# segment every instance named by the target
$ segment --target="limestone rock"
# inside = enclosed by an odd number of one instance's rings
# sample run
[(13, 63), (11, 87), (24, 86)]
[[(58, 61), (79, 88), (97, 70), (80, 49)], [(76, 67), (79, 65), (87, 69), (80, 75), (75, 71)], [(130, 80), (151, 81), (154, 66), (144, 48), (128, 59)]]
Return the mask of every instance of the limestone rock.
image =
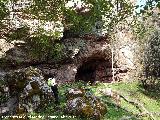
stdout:
[(71, 89), (73, 88), (69, 89), (68, 90), (67, 96), (66, 96), (68, 100), (71, 99), (73, 99), (77, 97), (83, 97), (84, 95), (85, 94), (83, 89)]
[(84, 89), (68, 89), (67, 94), (67, 104), (66, 111), (69, 115), (70, 114), (83, 117), (85, 118), (89, 118), (97, 120), (99, 120), (104, 116), (107, 111), (106, 105), (102, 102), (98, 98), (91, 94), (91, 92), (87, 91)]
[(41, 71), (39, 69), (31, 67), (26, 68), (20, 69), (11, 72), (7, 74), (5, 79), (7, 80), (7, 85), (8, 83), (10, 93), (8, 94), (12, 97), (16, 97), (18, 100), (18, 104), (16, 110), (17, 111), (21, 111), (22, 107), (26, 112), (31, 112), (37, 109), (40, 105), (44, 103), (49, 102), (49, 100), (53, 99), (51, 88), (48, 86), (43, 76)]
[(12, 66), (16, 66), (14, 67), (18, 66), (23, 65), (27, 66), (43, 62), (45, 59), (46, 61), (46, 56), (43, 56), (37, 57), (33, 55), (33, 51), (31, 49), (31, 45), (28, 44), (23, 41), (15, 40), (11, 42), (7, 42), (6, 40), (2, 39), (0, 39), (0, 64), (1, 62), (0, 67), (3, 68), (9, 67)]
[(77, 68), (76, 67), (74, 64), (66, 64), (68, 65), (64, 65), (58, 68), (56, 72), (55, 70), (55, 77), (58, 83), (61, 83), (74, 82)]
[(4, 39), (0, 39), (0, 58), (4, 57), (6, 55), (5, 52), (14, 47), (14, 45), (10, 43), (9, 43)]

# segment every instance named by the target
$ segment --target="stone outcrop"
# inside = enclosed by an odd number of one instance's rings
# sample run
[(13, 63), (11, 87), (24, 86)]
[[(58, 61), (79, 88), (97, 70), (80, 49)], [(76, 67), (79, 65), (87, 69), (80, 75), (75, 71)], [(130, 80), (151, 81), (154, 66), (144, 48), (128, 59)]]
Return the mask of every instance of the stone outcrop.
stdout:
[(93, 95), (92, 95), (90, 91), (86, 91), (85, 89), (71, 89), (73, 88), (69, 89), (68, 90), (66, 94), (67, 99), (67, 103), (66, 112), (69, 114), (79, 116), (86, 118), (90, 118), (94, 120), (101, 120), (99, 119), (103, 118), (104, 114), (107, 112), (107, 108), (105, 104), (99, 99)]
[[(91, 37), (90, 39), (82, 38), (74, 38), (66, 39), (64, 44), (65, 48), (65, 51), (70, 51), (71, 54), (70, 57), (71, 58), (73, 59), (74, 63), (79, 65), (79, 66), (84, 62), (88, 61), (89, 58), (93, 56), (96, 57), (98, 57), (103, 58), (107, 60), (111, 58), (111, 47), (108, 40), (106, 38), (105, 42), (104, 40), (99, 40), (99, 38), (93, 38)], [(76, 51), (78, 52), (75, 52)]]
[[(61, 81), (68, 81), (68, 80), (72, 81), (79, 80), (83, 80), (87, 82), (89, 81), (93, 82), (95, 81), (108, 82), (112, 82), (114, 76), (114, 80), (118, 81), (130, 79), (128, 77), (130, 69), (135, 69), (135, 67), (133, 61), (133, 55), (131, 50), (129, 49), (126, 50), (124, 46), (123, 50), (118, 44), (116, 51), (113, 51), (113, 70), (112, 67), (112, 52), (110, 42), (105, 36), (104, 38), (106, 39), (101, 39), (97, 37), (92, 36), (88, 37), (84, 36), (83, 38), (75, 38), (65, 39), (64, 45), (65, 47), (64, 51), (65, 50), (68, 56), (68, 59), (72, 60), (71, 64), (67, 64), (57, 69), (58, 72), (54, 75)], [(133, 43), (128, 42), (130, 38), (126, 38), (127, 44), (126, 42), (125, 46), (129, 46)], [(119, 45), (123, 46), (124, 42), (123, 44)], [(72, 69), (67, 69), (67, 68), (71, 68)], [(127, 56), (124, 55), (128, 54), (127, 55)]]
[(0, 39), (0, 67), (4, 69), (7, 68), (11, 67), (24, 66), (24, 67), (27, 66), (37, 64), (43, 62), (45, 58), (41, 57), (42, 58), (36, 58), (36, 57), (34, 58), (29, 49), (29, 44), (28, 46), (26, 42), (25, 44), (25, 41), (16, 40), (11, 42), (8, 42), (8, 41), (4, 39)]
[[(40, 67), (45, 75), (55, 77), (58, 81), (60, 83), (70, 82), (74, 82), (76, 79), (81, 80), (88, 81), (91, 79), (94, 79), (91, 81), (112, 82), (113, 78), (117, 81), (125, 80), (129, 80), (132, 75), (130, 74), (137, 69), (136, 62), (135, 58), (136, 52), (135, 52), (137, 44), (132, 40), (132, 36), (130, 32), (120, 31), (116, 34), (117, 40), (114, 41), (114, 45), (111, 46), (111, 42), (109, 37), (105, 36), (97, 36), (93, 34), (88, 34), (81, 36), (78, 38), (73, 38), (63, 39), (62, 44), (63, 48), (61, 52), (64, 58), (55, 63), (59, 63), (59, 67), (54, 67), (45, 69), (41, 68), (40, 64), (44, 64), (44, 60), (46, 64), (51, 64), (55, 65), (54, 59), (47, 61), (46, 55), (40, 58), (34, 58), (28, 51), (27, 46), (23, 43), (16, 41), (12, 44), (6, 43), (6, 46), (11, 46), (7, 48), (1, 45), (1, 47), (5, 53), (1, 59), (0, 57), (1, 67), (6, 68), (15, 66), (19, 66), (26, 67), (32, 65), (36, 66), (40, 66)], [(113, 53), (113, 62), (112, 59), (112, 51)], [(84, 72), (88, 70), (90, 73)], [(87, 79), (88, 76), (88, 80)]]
[[(20, 69), (10, 72), (8, 72), (5, 78), (7, 82), (6, 85), (7, 85), (9, 89), (8, 91), (10, 98), (5, 106), (8, 107), (10, 114), (19, 114), (27, 112), (31, 112), (37, 109), (42, 105), (44, 105), (44, 103), (54, 100), (52, 93), (53, 94), (50, 88), (47, 84), (44, 78), (42, 73), (39, 69), (31, 67), (26, 68)], [(16, 104), (13, 104), (14, 103)]]
[(10, 43), (9, 43), (4, 39), (0, 39), (0, 58), (1, 58), (5, 56), (5, 52), (14, 47), (14, 45)]
[[(135, 66), (134, 59), (134, 55), (132, 50), (134, 49), (136, 44), (132, 44), (134, 43), (129, 40), (131, 40), (131, 36), (127, 34), (124, 37), (122, 34), (118, 34), (119, 38), (119, 39), (126, 38), (122, 41), (116, 43), (116, 40), (114, 46), (111, 46), (109, 38), (105, 37), (98, 37), (91, 34), (89, 37), (89, 35), (85, 35), (79, 38), (73, 38), (65, 39), (62, 43), (64, 47), (61, 52), (64, 53), (64, 58), (62, 59), (63, 63), (62, 65), (60, 60), (59, 63), (60, 63), (59, 67), (55, 67), (44, 69), (42, 67), (42, 70), (45, 75), (55, 77), (59, 83), (72, 82), (73, 82), (77, 79), (81, 80), (88, 81), (91, 79), (94, 79), (91, 81), (112, 82), (114, 76), (115, 81), (128, 80), (131, 72), (136, 68)], [(43, 63), (46, 58), (32, 58), (29, 54), (26, 47), (22, 47), (21, 45), (19, 46), (15, 46), (7, 51), (6, 50), (6, 55), (0, 62), (2, 62), (1, 66), (15, 66), (19, 65), (19, 66), (23, 65), (25, 67), (30, 65), (34, 65), (38, 66)], [(112, 48), (114, 48), (113, 55), (113, 70), (112, 67)], [(52, 61), (50, 61), (50, 64), (55, 63)], [(90, 71), (92, 72), (88, 73), (84, 71)], [(20, 43), (15, 43), (18, 44)]]
[[(127, 44), (128, 46), (132, 44), (132, 42), (129, 42), (129, 37), (125, 40), (129, 43), (120, 43), (116, 45), (117, 49), (113, 53), (113, 70), (112, 67), (112, 55), (111, 46), (109, 40), (107, 40), (107, 38), (103, 39), (97, 38), (93, 36), (87, 37), (85, 36), (80, 38), (75, 38), (65, 39), (63, 43), (64, 47), (63, 51), (66, 55), (66, 59), (63, 64), (56, 68), (52, 68), (42, 69), (43, 73), (50, 76), (54, 76), (57, 79), (58, 83), (73, 82), (76, 80), (83, 80), (87, 82), (91, 80), (92, 82), (96, 81), (105, 82), (112, 82), (113, 80), (113, 76), (116, 81), (127, 80), (129, 79), (130, 71), (134, 69), (135, 69), (135, 67), (133, 61), (133, 55), (131, 50), (131, 46), (128, 50)], [(121, 48), (120, 46), (125, 46)], [(69, 63), (66, 61), (70, 61)]]

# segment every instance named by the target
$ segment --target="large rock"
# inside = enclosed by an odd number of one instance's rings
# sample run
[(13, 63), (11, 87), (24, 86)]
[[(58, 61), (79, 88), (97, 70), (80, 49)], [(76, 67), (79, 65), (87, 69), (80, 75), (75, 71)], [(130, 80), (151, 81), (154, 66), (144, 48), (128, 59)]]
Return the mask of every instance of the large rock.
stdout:
[(14, 45), (10, 43), (9, 43), (4, 39), (0, 39), (0, 58), (4, 57), (6, 55), (6, 51), (7, 51), (14, 47)]
[(4, 39), (0, 39), (0, 68), (4, 68), (3, 69), (11, 67), (25, 66), (29, 66), (42, 63), (47, 60), (46, 55), (46, 54), (42, 52), (37, 50), (37, 51), (32, 50), (32, 48), (37, 48), (35, 44), (30, 42), (28, 39), (25, 41), (15, 40), (11, 42), (8, 42), (8, 41)]
[[(7, 112), (8, 110), (8, 108), (6, 106), (8, 105), (4, 104), (9, 98), (9, 93), (8, 95), (9, 90), (5, 80), (5, 76), (7, 72), (3, 71), (4, 70), (0, 69), (0, 116), (2, 112)], [(3, 107), (4, 108), (1, 107), (2, 105)]]
[(110, 43), (109, 45), (107, 38), (104, 42), (104, 40), (98, 40), (96, 37), (95, 39), (91, 38), (89, 40), (84, 38), (72, 38), (68, 39), (65, 39), (65, 40), (64, 44), (66, 53), (69, 57), (67, 58), (74, 59), (73, 62), (73, 63), (77, 64), (81, 64), (83, 62), (89, 60), (87, 59), (93, 56), (102, 58), (106, 59), (106, 60), (111, 58), (111, 54)]
[(90, 118), (96, 120), (100, 120), (105, 114), (107, 112), (106, 105), (102, 102), (98, 98), (91, 94), (91, 92), (87, 91), (84, 89), (69, 89), (67, 92), (67, 103), (66, 112), (69, 114), (79, 116), (86, 118)]
[(45, 103), (46, 103), (53, 99), (52, 92), (50, 88), (47, 84), (43, 76), (41, 71), (39, 69), (31, 67), (27, 67), (29, 68), (20, 69), (13, 71), (7, 74), (6, 77), (7, 83), (9, 87), (9, 96), (10, 94), (11, 98), (15, 98), (16, 97), (18, 104), (15, 104), (18, 106), (14, 107), (17, 109), (12, 110), (13, 112), (17, 114), (25, 112), (31, 112), (35, 110)]

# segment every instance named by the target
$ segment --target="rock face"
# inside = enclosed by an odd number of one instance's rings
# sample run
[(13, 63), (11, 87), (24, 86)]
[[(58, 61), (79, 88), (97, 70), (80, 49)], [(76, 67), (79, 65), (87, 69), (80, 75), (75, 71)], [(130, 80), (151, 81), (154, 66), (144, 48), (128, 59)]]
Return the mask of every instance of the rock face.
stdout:
[(24, 41), (20, 41), (16, 40), (18, 41), (7, 42), (6, 40), (2, 39), (0, 39), (1, 44), (0, 45), (0, 67), (5, 68), (12, 67), (16, 67), (20, 65), (23, 66), (23, 65), (25, 66), (29, 66), (26, 64), (34, 64), (36, 61), (37, 63), (43, 61), (39, 59), (39, 60), (34, 58), (30, 55), (29, 50), (27, 47), (28, 47)]
[[(9, 90), (8, 92), (8, 87), (6, 83), (5, 78), (6, 72), (0, 69), (0, 115), (1, 115), (1, 112), (7, 112), (8, 110), (8, 108), (4, 106), (8, 106), (5, 104), (1, 104), (2, 103), (3, 103), (9, 99), (9, 92), (8, 94)], [(2, 105), (3, 107), (4, 108), (1, 107)]]
[[(123, 35), (120, 31), (117, 35), (118, 41), (115, 41), (115, 42), (114, 46), (111, 46), (110, 40), (106, 36), (102, 37), (97, 37), (94, 35), (85, 35), (81, 37), (77, 38), (72, 38), (64, 39), (62, 43), (64, 47), (61, 52), (64, 54), (64, 58), (60, 62), (59, 60), (60, 66), (56, 68), (52, 67), (53, 68), (42, 69), (43, 73), (46, 75), (54, 77), (58, 80), (59, 83), (72, 82), (76, 80), (90, 81), (111, 82), (113, 81), (114, 76), (114, 80), (118, 81), (125, 80), (129, 80), (131, 76), (133, 78), (130, 73), (133, 73), (133, 70), (136, 71), (136, 64), (134, 60), (135, 58), (133, 57), (137, 54), (132, 54), (134, 53), (136, 49), (136, 45), (132, 40), (132, 36), (128, 33), (123, 33)], [(0, 63), (1, 61), (0, 67), (3, 66), (8, 67), (20, 65), (19, 66), (25, 65), (23, 67), (31, 65), (36, 65), (43, 64), (45, 60), (46, 62), (44, 63), (50, 64), (54, 63), (54, 60), (48, 61), (45, 55), (43, 57), (39, 58), (32, 58), (27, 51), (27, 48), (20, 46), (12, 46), (12, 48), (8, 48), (7, 50), (4, 50), (6, 55), (2, 60), (0, 57)], [(112, 48), (114, 48), (113, 53), (112, 55)], [(113, 60), (112, 62), (112, 58), (113, 56)], [(2, 48), (4, 48), (3, 45)], [(124, 39), (122, 40), (119, 39)]]
[[(127, 37), (129, 38), (125, 40), (129, 43), (128, 44), (122, 43), (118, 45), (118, 43), (114, 46), (118, 49), (116, 49), (113, 54), (113, 63), (112, 62), (112, 52), (110, 42), (107, 38), (102, 39), (92, 36), (88, 37), (84, 36), (85, 37), (77, 38), (73, 38), (65, 39), (63, 43), (64, 47), (63, 51), (66, 55), (68, 59), (68, 60), (65, 61), (66, 63), (54, 69), (54, 68), (49, 70), (43, 69), (44, 73), (53, 76), (57, 79), (59, 83), (73, 82), (77, 80), (82, 80), (88, 82), (88, 81), (95, 82), (93, 81), (108, 82), (112, 82), (113, 80), (113, 76), (115, 81), (129, 80), (130, 70), (136, 69), (133, 63), (133, 58), (132, 51), (129, 49), (126, 50), (126, 47), (133, 43), (127, 41), (132, 38)], [(125, 46), (122, 50), (121, 46)], [(71, 61), (68, 64), (67, 61)], [(113, 65), (113, 69), (112, 70), (112, 65)]]
[(83, 89), (69, 89), (67, 92), (67, 103), (66, 112), (69, 114), (79, 116), (86, 118), (90, 118), (96, 120), (100, 120), (104, 115), (107, 111), (107, 109), (104, 103), (99, 100), (98, 98), (91, 94), (92, 93)]
[[(31, 67), (26, 68), (20, 69), (8, 73), (6, 76), (7, 84), (9, 88), (9, 96), (15, 100), (16, 102), (16, 104), (11, 104), (14, 102), (10, 102), (11, 100), (8, 101), (8, 103), (7, 107), (8, 107), (11, 114), (19, 114), (26, 112), (31, 112), (34, 110), (38, 109), (38, 107), (39, 107), (50, 100), (54, 100), (52, 96), (52, 92), (50, 88), (47, 84), (43, 76), (41, 71), (39, 69)], [(11, 109), (14, 108), (16, 109)], [(16, 110), (16, 113), (15, 112)]]
[(5, 57), (5, 52), (14, 47), (14, 44), (13, 46), (10, 42), (9, 44), (5, 39), (0, 39), (0, 57), (1, 59), (4, 55)]
[[(95, 82), (93, 81), (108, 82), (112, 82), (113, 80), (113, 76), (115, 81), (127, 80), (128, 74), (130, 69), (134, 69), (134, 67), (132, 63), (133, 59), (132, 53), (130, 50), (126, 51), (127, 50), (121, 50), (120, 46), (115, 46), (119, 49), (113, 53), (113, 63), (112, 62), (112, 52), (110, 42), (107, 38), (102, 39), (94, 37), (95, 36), (87, 38), (86, 37), (85, 35), (83, 38), (74, 38), (66, 39), (64, 44), (65, 48), (64, 50), (68, 56), (68, 59), (72, 59), (72, 63), (70, 64), (66, 64), (57, 69), (58, 72), (54, 74), (58, 80), (62, 82), (65, 81), (69, 81), (71, 82), (77, 80), (82, 80), (88, 82), (88, 81)], [(128, 53), (129, 55), (128, 56), (124, 56), (123, 52), (124, 54)], [(126, 41), (130, 44), (127, 40), (131, 38), (128, 38)], [(113, 69), (112, 70), (112, 65), (113, 65)], [(123, 44), (120, 45), (123, 46)]]

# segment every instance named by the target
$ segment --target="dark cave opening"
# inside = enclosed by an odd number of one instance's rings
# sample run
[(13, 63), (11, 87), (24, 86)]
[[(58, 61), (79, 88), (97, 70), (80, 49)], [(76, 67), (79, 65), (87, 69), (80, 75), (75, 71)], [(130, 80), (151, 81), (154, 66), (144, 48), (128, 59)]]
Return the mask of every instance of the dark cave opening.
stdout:
[(106, 73), (111, 71), (106, 71), (107, 69), (111, 69), (111, 62), (110, 64), (109, 60), (107, 60), (100, 58), (92, 58), (88, 59), (88, 61), (84, 62), (83, 63), (79, 68), (78, 67), (77, 73), (75, 77), (76, 82), (77, 81), (81, 80), (87, 82), (94, 83), (96, 81), (100, 81), (102, 82), (106, 80), (107, 81), (109, 81), (109, 79), (107, 75), (109, 73)]

